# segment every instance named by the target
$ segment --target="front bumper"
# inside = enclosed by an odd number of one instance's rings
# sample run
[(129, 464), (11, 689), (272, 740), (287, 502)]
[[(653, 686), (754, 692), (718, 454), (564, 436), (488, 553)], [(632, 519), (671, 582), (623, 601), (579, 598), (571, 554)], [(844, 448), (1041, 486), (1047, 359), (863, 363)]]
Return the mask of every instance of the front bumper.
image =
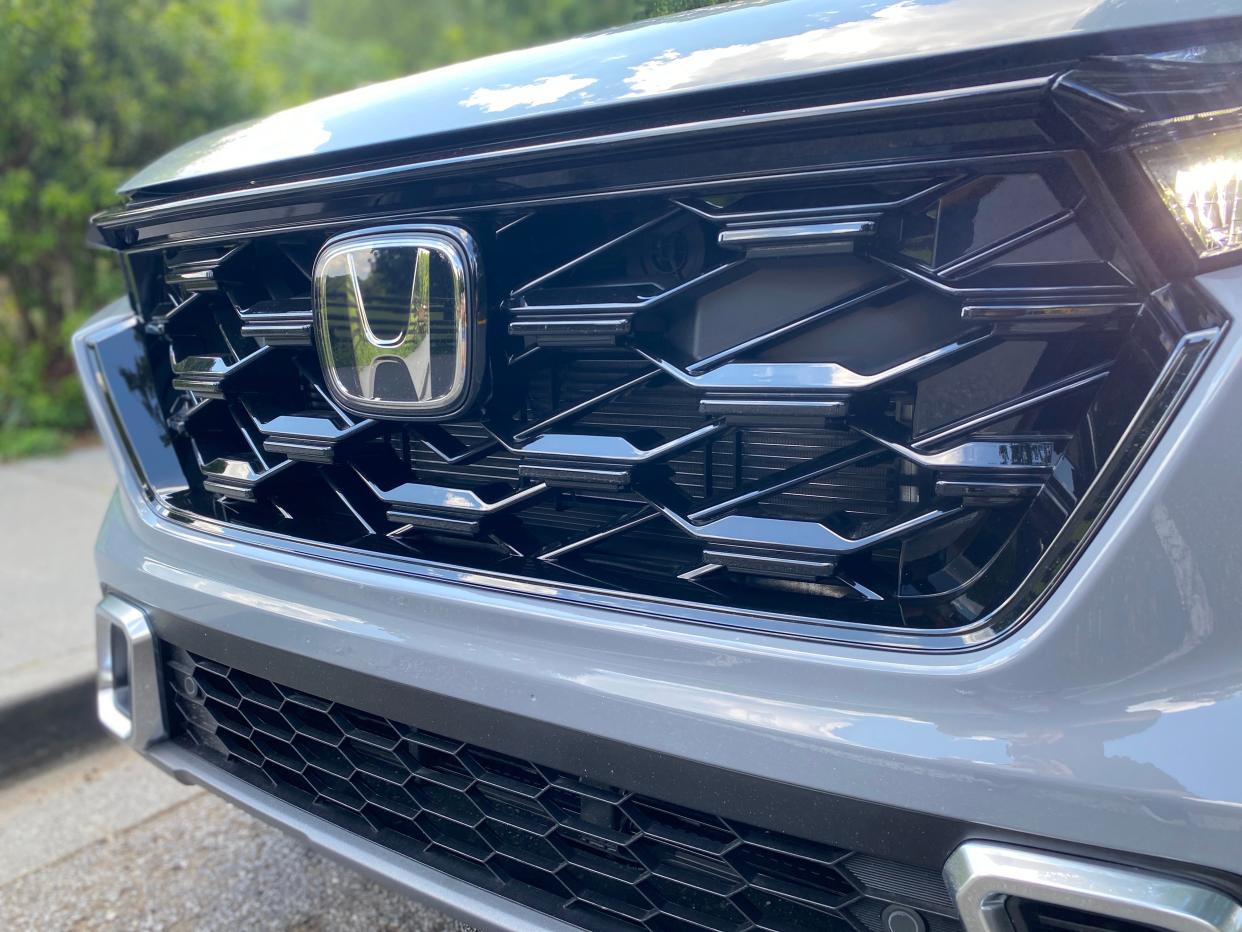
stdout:
[[(245, 543), (165, 518), (143, 498), (102, 396), (90, 399), (120, 468), (121, 484), (98, 539), (97, 562), (104, 589), (149, 610), (156, 636), (208, 654), (213, 644), (264, 663), (301, 660), (318, 693), (366, 706), (367, 695), (391, 703), (404, 691), (445, 702), (443, 715), (468, 714), (470, 729), (494, 732), (491, 747), (513, 747), (618, 785), (665, 784), (689, 794), (703, 791), (676, 778), (680, 762), (751, 780), (924, 815), (980, 835), (1110, 851), (1191, 871), (1242, 872), (1242, 786), (1237, 779), (1236, 739), (1242, 720), (1242, 575), (1238, 574), (1242, 501), (1233, 483), (1242, 448), (1235, 415), (1242, 398), (1242, 334), (1233, 327), (1147, 465), (1082, 558), (1036, 616), (1008, 639), (970, 653), (914, 656), (705, 628), (558, 602), (553, 588), (513, 582), (511, 590), (475, 589)], [(177, 747), (157, 741), (145, 753), (182, 778), (200, 781), (390, 880), (396, 856), (333, 829), (313, 826), (191, 764)], [(547, 919), (419, 869), (401, 882), (478, 923), (511, 928)], [(1242, 309), (1242, 271), (1227, 270), (1204, 276), (1201, 283), (1235, 317)], [(755, 807), (773, 828), (807, 818), (738, 792), (737, 805)], [(650, 763), (670, 762), (661, 774)]]
[[(1232, 899), (1211, 888), (1138, 871), (1123, 870), (1080, 859), (1048, 855), (1012, 847), (970, 841), (958, 849), (944, 871), (968, 932), (1014, 932), (1002, 912), (988, 908), (990, 898), (1013, 895), (1100, 913), (1177, 932), (1242, 932), (1242, 908)], [(147, 749), (147, 758), (182, 782), (200, 785), (330, 856), (394, 890), (425, 902), (479, 928), (516, 931), (574, 929), (569, 925), (420, 864), (261, 791), (225, 771), (204, 764), (198, 756), (168, 742)]]

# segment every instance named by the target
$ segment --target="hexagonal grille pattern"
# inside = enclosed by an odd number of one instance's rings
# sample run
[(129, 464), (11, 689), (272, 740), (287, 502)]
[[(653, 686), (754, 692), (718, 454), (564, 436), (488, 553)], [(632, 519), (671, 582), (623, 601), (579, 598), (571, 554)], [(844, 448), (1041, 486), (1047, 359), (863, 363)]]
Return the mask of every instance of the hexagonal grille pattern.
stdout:
[(590, 929), (713, 930), (837, 930), (841, 932), (884, 932), (883, 912), (895, 904), (919, 913), (930, 932), (955, 932), (959, 927), (942, 882), (935, 872), (755, 827), (580, 778), (294, 690), (176, 648), (167, 648), (165, 669), (173, 734), (182, 744), (262, 788), (413, 859), (559, 918)]

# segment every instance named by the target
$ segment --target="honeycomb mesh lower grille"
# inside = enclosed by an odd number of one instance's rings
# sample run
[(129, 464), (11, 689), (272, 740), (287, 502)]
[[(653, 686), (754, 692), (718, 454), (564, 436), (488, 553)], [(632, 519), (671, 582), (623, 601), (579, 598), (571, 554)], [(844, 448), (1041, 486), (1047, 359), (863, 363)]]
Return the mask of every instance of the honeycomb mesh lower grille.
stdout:
[(883, 932), (883, 910), (896, 906), (917, 912), (932, 932), (955, 932), (960, 928), (941, 878), (933, 871), (763, 829), (597, 783), (295, 690), (164, 644), (168, 704), (173, 738), (260, 788), (406, 856), (552, 916), (591, 929), (841, 932)]

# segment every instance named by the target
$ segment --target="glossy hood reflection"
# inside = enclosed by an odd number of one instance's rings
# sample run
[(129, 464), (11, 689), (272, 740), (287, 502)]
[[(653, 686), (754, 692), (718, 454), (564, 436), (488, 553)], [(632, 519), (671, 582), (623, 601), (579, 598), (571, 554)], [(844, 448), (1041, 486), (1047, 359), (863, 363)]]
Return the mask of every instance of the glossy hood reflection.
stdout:
[(580, 92), (598, 82), (596, 78), (582, 78), (567, 74), (550, 77), (542, 77), (531, 83), (514, 86), (509, 85), (493, 88), (478, 88), (467, 98), (459, 102), (462, 106), (480, 108), (489, 113), (502, 112), (520, 107), (533, 108), (557, 103), (574, 94), (580, 101), (588, 101), (591, 95)]
[(505, 53), (351, 91), (207, 135), (174, 150), (124, 183), (123, 192), (295, 160), (394, 143), (415, 142), (442, 134), (482, 128), (525, 117), (581, 111), (630, 100), (822, 73), (862, 65), (1064, 36), (1239, 14), (1231, 0), (1198, 0), (1188, 12), (1187, 4), (1133, 0), (1044, 0), (1040, 3), (997, 4), (995, 0), (846, 0), (828, 5), (819, 0), (779, 0), (737, 4), (667, 17), (527, 50)]

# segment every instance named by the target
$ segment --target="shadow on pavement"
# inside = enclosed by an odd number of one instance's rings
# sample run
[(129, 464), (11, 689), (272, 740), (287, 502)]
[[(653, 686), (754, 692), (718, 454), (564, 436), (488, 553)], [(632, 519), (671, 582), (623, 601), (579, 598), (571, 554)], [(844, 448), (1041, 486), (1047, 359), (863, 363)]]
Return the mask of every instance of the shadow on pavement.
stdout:
[(10, 705), (0, 710), (0, 786), (10, 783), (62, 759), (93, 750), (110, 739), (97, 721), (95, 711), (95, 685), (93, 679), (80, 679), (21, 703)]

